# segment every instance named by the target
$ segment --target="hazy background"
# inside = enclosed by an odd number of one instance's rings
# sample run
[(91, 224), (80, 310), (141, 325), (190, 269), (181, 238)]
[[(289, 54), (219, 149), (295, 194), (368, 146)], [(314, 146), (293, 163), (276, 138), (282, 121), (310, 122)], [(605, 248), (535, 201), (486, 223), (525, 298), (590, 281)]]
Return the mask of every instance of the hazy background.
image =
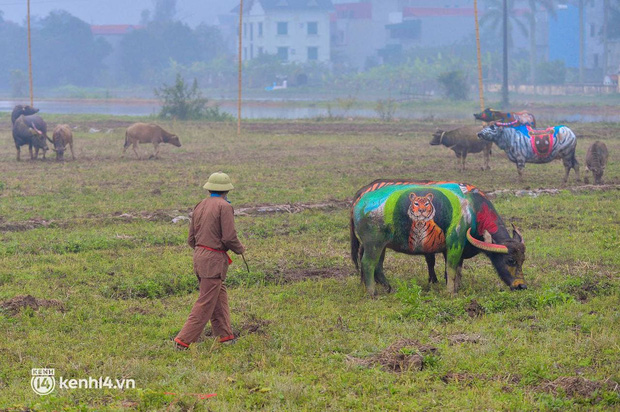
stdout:
[[(64, 9), (87, 23), (99, 25), (108, 24), (139, 24), (143, 10), (153, 8), (154, 4), (152, 0), (31, 0), (31, 12), (33, 16), (43, 17), (53, 10)], [(175, 18), (191, 26), (195, 26), (202, 22), (215, 25), (217, 15), (228, 12), (239, 3), (234, 0), (181, 0), (176, 3), (177, 14)], [(4, 13), (4, 18), (15, 22), (22, 23), (26, 17), (27, 11), (26, 0), (0, 0), (0, 8)]]

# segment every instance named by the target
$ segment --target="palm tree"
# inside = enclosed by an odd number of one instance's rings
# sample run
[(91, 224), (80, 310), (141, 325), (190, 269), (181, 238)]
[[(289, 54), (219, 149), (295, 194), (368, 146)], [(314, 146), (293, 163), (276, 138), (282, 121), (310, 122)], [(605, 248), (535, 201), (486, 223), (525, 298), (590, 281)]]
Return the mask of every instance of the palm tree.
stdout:
[(537, 58), (536, 27), (536, 13), (539, 9), (547, 11), (550, 15), (555, 16), (555, 9), (554, 0), (527, 0), (530, 9), (528, 14), (530, 46), (530, 80), (532, 85), (536, 83), (536, 63)]
[[(486, 0), (486, 9), (480, 20), (480, 26), (489, 28), (498, 39), (502, 38), (503, 0)], [(514, 11), (515, 7), (515, 0), (508, 0), (508, 8), (509, 12), (508, 21), (508, 42), (509, 46), (513, 46), (512, 31), (512, 27), (515, 26), (525, 35), (529, 32), (526, 26), (518, 17)]]

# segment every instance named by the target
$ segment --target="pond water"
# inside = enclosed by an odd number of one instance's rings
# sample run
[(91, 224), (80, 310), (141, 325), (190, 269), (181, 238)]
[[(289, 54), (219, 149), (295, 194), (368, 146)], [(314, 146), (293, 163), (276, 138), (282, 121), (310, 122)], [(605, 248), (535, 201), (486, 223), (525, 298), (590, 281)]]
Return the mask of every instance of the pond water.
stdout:
[[(156, 115), (159, 111), (161, 106), (157, 101), (141, 100), (100, 100), (79, 101), (75, 100), (43, 100), (35, 104), (43, 113), (66, 114), (103, 114), (112, 115), (143, 116)], [(242, 118), (247, 119), (302, 119), (322, 117), (328, 117), (330, 113), (326, 107), (319, 107), (309, 102), (306, 106), (298, 101), (288, 105), (286, 101), (247, 101), (242, 108)], [(545, 119), (545, 124), (567, 122), (620, 122), (620, 111), (607, 109), (595, 114), (590, 113), (584, 114), (578, 113), (579, 108), (569, 108), (535, 109), (538, 119)], [(425, 119), (438, 116), (432, 107), (427, 110), (417, 108), (413, 110), (397, 110), (393, 117), (408, 119)], [(352, 109), (347, 111), (332, 108), (331, 112), (332, 116), (353, 117), (378, 118), (377, 111), (370, 109)], [(220, 104), (220, 110), (236, 117), (237, 113), (236, 102), (227, 101)], [(472, 120), (472, 114), (460, 113), (441, 114), (442, 117), (452, 120)], [(13, 109), (14, 105), (25, 101), (0, 100), (0, 112), (9, 112)]]

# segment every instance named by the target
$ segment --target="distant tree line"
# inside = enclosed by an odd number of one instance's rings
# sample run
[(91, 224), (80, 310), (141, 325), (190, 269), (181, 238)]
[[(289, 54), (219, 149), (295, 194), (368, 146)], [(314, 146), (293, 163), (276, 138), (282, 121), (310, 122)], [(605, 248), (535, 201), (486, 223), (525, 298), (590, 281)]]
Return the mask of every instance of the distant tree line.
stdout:
[[(223, 38), (217, 28), (203, 24), (193, 29), (183, 23), (163, 18), (156, 8), (155, 19), (146, 22), (143, 29), (135, 30), (124, 36), (116, 52), (120, 54), (121, 67), (112, 71), (105, 64), (105, 60), (114, 50), (105, 39), (93, 35), (89, 24), (63, 10), (53, 11), (47, 17), (31, 20), (32, 50), (34, 80), (36, 86), (49, 87), (72, 85), (83, 87), (131, 84), (158, 84), (175, 77), (172, 71), (180, 67), (191, 67), (197, 64), (207, 64), (217, 58), (227, 60)], [(27, 26), (4, 20), (1, 10), (0, 12), (0, 85), (10, 85), (16, 94), (27, 92), (28, 59), (27, 48)], [(117, 78), (111, 78), (111, 72), (118, 73)], [(143, 19), (148, 17), (148, 13), (143, 13)]]

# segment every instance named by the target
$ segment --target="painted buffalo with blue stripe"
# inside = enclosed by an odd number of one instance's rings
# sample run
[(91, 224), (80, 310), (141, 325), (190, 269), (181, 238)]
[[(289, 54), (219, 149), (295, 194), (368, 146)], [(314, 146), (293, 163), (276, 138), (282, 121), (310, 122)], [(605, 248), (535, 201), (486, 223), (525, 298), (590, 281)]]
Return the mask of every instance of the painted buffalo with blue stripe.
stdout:
[(488, 256), (501, 279), (512, 289), (526, 289), (522, 268), (525, 257), (525, 245), (519, 231), (513, 226), (512, 237), (492, 204), (480, 190), (470, 185), (453, 182), (422, 182), (402, 180), (377, 180), (357, 191), (351, 213), (350, 224), (351, 256), (356, 268), (361, 269), (361, 277), (369, 294), (375, 295), (375, 282), (384, 285), (389, 292), (391, 288), (385, 277), (383, 266), (386, 249), (413, 255), (425, 255), (431, 283), (437, 282), (434, 267), (436, 253), (443, 253), (446, 264), (446, 279), (449, 292), (455, 294), (460, 286), (463, 261), (482, 252)]
[(555, 159), (561, 158), (565, 169), (564, 183), (566, 184), (571, 167), (576, 172), (576, 181), (580, 182), (579, 171), (579, 164), (575, 156), (575, 152), (577, 140), (571, 129), (565, 126), (557, 126), (546, 129), (533, 129), (529, 126), (509, 127), (502, 127), (492, 124), (477, 133), (480, 139), (496, 143), (499, 148), (505, 151), (509, 160), (516, 163), (519, 176), (519, 180), (521, 180), (525, 163), (548, 163)]

